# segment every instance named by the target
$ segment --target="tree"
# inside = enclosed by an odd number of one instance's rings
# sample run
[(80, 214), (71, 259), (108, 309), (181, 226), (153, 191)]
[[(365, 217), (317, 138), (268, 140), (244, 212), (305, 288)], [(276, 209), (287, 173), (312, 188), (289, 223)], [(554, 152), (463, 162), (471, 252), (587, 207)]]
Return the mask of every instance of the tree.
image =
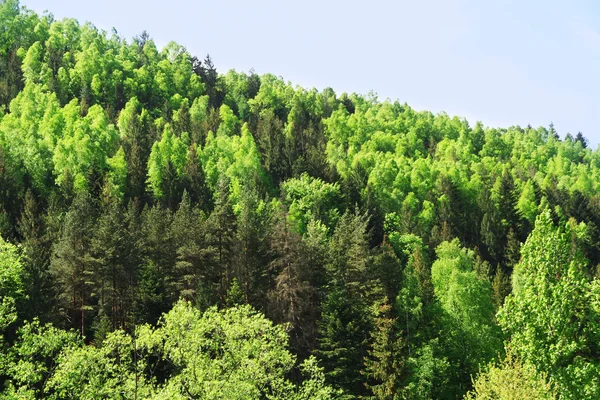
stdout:
[(150, 323), (156, 323), (162, 314), (168, 311), (173, 303), (178, 299), (178, 294), (173, 292), (174, 271), (177, 255), (177, 249), (172, 233), (173, 214), (169, 210), (157, 205), (144, 209), (141, 216), (141, 253), (144, 255), (139, 275), (139, 295), (136, 307), (138, 320)]
[(353, 298), (347, 289), (337, 284), (330, 287), (326, 298), (322, 304), (321, 318), (318, 324), (318, 346), (314, 353), (319, 359), (324, 367), (327, 382), (336, 388), (341, 389), (349, 399), (354, 395), (366, 394), (366, 388), (363, 383), (361, 372), (363, 365), (363, 361), (368, 354), (369, 342), (365, 332), (371, 331), (371, 326), (366, 309)]
[(375, 324), (375, 329), (372, 334), (372, 346), (369, 351), (369, 355), (365, 360), (365, 369), (363, 372), (368, 378), (372, 379), (377, 383), (368, 385), (370, 390), (377, 399), (394, 399), (399, 391), (403, 373), (405, 368), (403, 359), (401, 353), (405, 345), (398, 328), (398, 322), (394, 315), (392, 308), (386, 297), (381, 304), (377, 306)]
[(295, 365), (295, 357), (286, 348), (287, 337), (282, 326), (277, 326), (247, 305), (230, 308), (220, 311), (213, 307), (203, 313), (181, 300), (164, 318), (156, 329), (146, 326), (141, 329), (138, 344), (144, 351), (174, 365), (164, 384), (155, 386), (156, 398), (182, 398), (189, 397), (241, 399), (269, 397), (277, 399), (330, 399), (337, 393), (325, 385), (322, 373), (313, 358), (307, 360), (300, 367), (307, 373), (306, 380), (299, 386), (293, 385), (285, 376)]
[(174, 214), (173, 223), (171, 227), (171, 234), (174, 240), (177, 254), (177, 260), (174, 271), (174, 278), (175, 289), (178, 293), (179, 297), (188, 301), (201, 302), (201, 298), (204, 294), (203, 283), (207, 278), (203, 263), (203, 228), (204, 216), (197, 207), (193, 207), (188, 193), (184, 192), (181, 202), (178, 209)]
[(444, 314), (443, 320), (444, 338), (447, 342), (447, 354), (449, 360), (455, 368), (452, 381), (458, 393), (463, 393), (469, 386), (469, 378), (477, 369), (480, 364), (488, 362), (496, 356), (501, 349), (500, 332), (495, 323), (491, 289), (489, 282), (486, 278), (478, 276), (474, 269), (474, 253), (460, 247), (460, 242), (456, 239), (451, 242), (445, 242), (439, 245), (436, 251), (438, 259), (433, 263), (431, 271), (435, 295), (439, 302)]
[(597, 357), (600, 334), (598, 309), (600, 286), (596, 280), (591, 281), (586, 272), (587, 263), (577, 243), (586, 233), (585, 224), (576, 225), (573, 221), (556, 226), (553, 222), (549, 211), (545, 211), (537, 217), (534, 229), (522, 248), (522, 257), (513, 274), (513, 291), (507, 298), (498, 318), (503, 329), (510, 337), (510, 346), (522, 360), (535, 366), (538, 371), (545, 373), (555, 382), (560, 393), (566, 398), (594, 398), (600, 395), (596, 380), (600, 366)]
[(160, 141), (153, 144), (148, 161), (148, 177), (147, 181), (155, 198), (161, 200), (163, 204), (173, 209), (179, 202), (180, 197), (183, 192), (182, 182), (184, 178), (184, 172), (187, 160), (188, 154), (189, 137), (185, 135), (181, 138), (174, 135), (170, 125), (166, 124)]
[(235, 238), (237, 246), (235, 250), (236, 256), (234, 270), (234, 274), (242, 285), (247, 303), (252, 305), (261, 310), (266, 309), (267, 299), (264, 295), (269, 289), (275, 272), (269, 270), (268, 266), (271, 259), (269, 255), (269, 243), (271, 224), (272, 205), (259, 198), (256, 188), (248, 185), (243, 190), (236, 208), (237, 213)]
[(499, 365), (495, 364), (488, 365), (473, 381), (473, 390), (466, 395), (465, 400), (553, 400), (558, 398), (556, 391), (547, 380), (546, 374), (538, 373), (533, 365), (524, 363), (520, 361), (509, 352)]
[(194, 57), (193, 70), (202, 80), (205, 85), (207, 93), (209, 97), (209, 103), (212, 108), (218, 108), (221, 104), (223, 100), (223, 95), (220, 88), (218, 78), (218, 74), (210, 56), (208, 53), (203, 62)]
[[(0, 339), (4, 339), (4, 332), (10, 325), (18, 319), (17, 308), (22, 306), (21, 302), (25, 299), (25, 288), (22, 278), (24, 271), (21, 254), (16, 246), (6, 242), (0, 236), (0, 293), (2, 297), (0, 304), (0, 329), (3, 333)], [(0, 340), (1, 345), (3, 340)]]
[(25, 269), (23, 279), (25, 283), (28, 299), (27, 304), (26, 319), (30, 320), (37, 317), (44, 321), (51, 320), (51, 313), (54, 301), (54, 289), (53, 280), (49, 270), (51, 254), (51, 241), (46, 231), (45, 222), (42, 217), (42, 213), (34, 194), (30, 191), (26, 191), (23, 211), (19, 224), (19, 231), (23, 238), (22, 243), (24, 247), (23, 258)]
[(196, 145), (191, 144), (188, 149), (187, 161), (184, 170), (183, 186), (185, 191), (189, 194), (191, 200), (194, 204), (198, 204), (198, 207), (205, 212), (208, 212), (212, 207), (212, 195), (207, 185), (204, 170), (197, 153)]
[(220, 300), (223, 303), (231, 281), (233, 277), (233, 271), (236, 222), (229, 194), (229, 182), (224, 179), (219, 181), (218, 191), (216, 195), (215, 207), (206, 222), (206, 241), (209, 247), (208, 251), (210, 274), (209, 284), (213, 286)]
[(101, 317), (106, 317), (110, 322), (111, 330), (126, 329), (132, 313), (133, 300), (137, 285), (138, 267), (140, 259), (136, 237), (137, 225), (132, 219), (136, 219), (135, 210), (131, 208), (126, 215), (118, 202), (114, 201), (107, 205), (97, 220), (91, 249), (94, 265), (93, 284), (99, 297), (99, 312)]
[(86, 336), (90, 326), (86, 324), (86, 317), (93, 309), (97, 300), (92, 289), (92, 279), (94, 271), (94, 262), (92, 256), (92, 239), (94, 231), (95, 209), (91, 196), (86, 192), (80, 192), (74, 200), (65, 218), (63, 230), (59, 241), (55, 244), (50, 268), (54, 277), (60, 288), (59, 295), (62, 307), (66, 312), (65, 316), (70, 325), (79, 329), (82, 336)]
[(0, 374), (5, 379), (4, 392), (0, 392), (0, 396), (8, 398), (41, 398), (56, 394), (46, 386), (59, 363), (58, 357), (62, 351), (68, 348), (77, 348), (83, 344), (80, 337), (73, 331), (66, 331), (49, 325), (43, 325), (35, 318), (33, 321), (26, 323), (18, 329), (17, 337), (13, 345), (6, 353), (5, 365), (0, 366)]
[(576, 142), (579, 142), (584, 149), (588, 147), (588, 140), (583, 136), (582, 132), (578, 132), (575, 139)]
[(296, 226), (299, 233), (305, 233), (307, 225), (311, 219), (316, 219), (322, 221), (327, 227), (331, 228), (335, 225), (339, 218), (339, 208), (341, 202), (339, 185), (327, 183), (318, 178), (314, 178), (304, 173), (300, 178), (293, 178), (286, 181), (281, 184), (284, 201), (289, 207), (288, 217), (292, 223)]
[(125, 160), (127, 164), (127, 186), (129, 197), (133, 199), (144, 199), (146, 180), (148, 158), (150, 154), (151, 144), (151, 138), (149, 132), (149, 119), (147, 111), (143, 109), (137, 98), (131, 98), (127, 103), (119, 115), (118, 126), (123, 143), (123, 147), (125, 155)]
[(314, 278), (314, 267), (306, 261), (305, 257), (308, 253), (308, 248), (302, 240), (301, 236), (294, 231), (286, 220), (285, 214), (281, 211), (274, 226), (271, 238), (271, 246), (272, 260), (268, 266), (275, 275), (273, 288), (270, 292), (271, 312), (276, 322), (290, 324), (291, 345), (297, 354), (306, 357), (314, 347), (316, 338), (316, 321), (318, 317), (318, 312), (315, 308), (314, 300), (317, 295), (317, 288), (313, 286)]

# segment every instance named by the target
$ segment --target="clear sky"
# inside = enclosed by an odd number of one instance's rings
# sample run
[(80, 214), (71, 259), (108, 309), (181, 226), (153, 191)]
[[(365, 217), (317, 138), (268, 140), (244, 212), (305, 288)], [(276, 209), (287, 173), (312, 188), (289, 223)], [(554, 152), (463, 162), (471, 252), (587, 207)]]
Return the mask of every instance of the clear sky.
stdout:
[(552, 0), (474, 0), (322, 1), (254, 0), (250, 1), (156, 0), (21, 0), (21, 4), (39, 12), (48, 9), (56, 18), (73, 17), (109, 31), (113, 27), (128, 40), (145, 29), (160, 47), (173, 40), (186, 47), (189, 52), (202, 58), (209, 52), (219, 72), (234, 68), (239, 71), (255, 70), (259, 74), (270, 72), (296, 84), (321, 89), (330, 86), (339, 94), (343, 92), (368, 93), (371, 89), (382, 98), (406, 102), (417, 110), (443, 111), (491, 126), (506, 127), (514, 125), (548, 126), (551, 121), (561, 135), (582, 131), (595, 148), (600, 141), (600, 2), (589, 0), (556, 1)]

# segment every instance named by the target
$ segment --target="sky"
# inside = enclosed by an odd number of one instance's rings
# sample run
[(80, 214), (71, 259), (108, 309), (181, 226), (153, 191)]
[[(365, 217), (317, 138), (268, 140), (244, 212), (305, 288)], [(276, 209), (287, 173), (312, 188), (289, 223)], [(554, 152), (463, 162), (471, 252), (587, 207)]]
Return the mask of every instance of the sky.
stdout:
[(493, 127), (554, 125), (559, 134), (583, 132), (595, 149), (600, 141), (600, 2), (589, 0), (556, 1), (552, 0), (489, 1), (471, 0), (354, 1), (322, 0), (254, 0), (250, 1), (156, 0), (21, 0), (21, 4), (40, 13), (47, 9), (58, 19), (72, 17), (110, 32), (114, 26), (121, 36), (130, 39), (146, 30), (160, 48), (172, 40), (184, 46), (189, 52), (203, 59), (208, 53), (221, 74), (232, 68), (246, 72), (253, 68), (259, 74), (270, 73), (307, 88), (333, 88), (337, 94), (376, 92), (380, 100), (397, 100), (419, 110), (442, 111)]

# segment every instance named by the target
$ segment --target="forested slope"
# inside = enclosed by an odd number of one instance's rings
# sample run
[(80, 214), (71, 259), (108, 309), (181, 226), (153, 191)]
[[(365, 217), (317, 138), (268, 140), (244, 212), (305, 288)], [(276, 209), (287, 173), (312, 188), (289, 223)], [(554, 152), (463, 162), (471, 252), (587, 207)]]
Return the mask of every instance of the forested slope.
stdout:
[(231, 71), (219, 75), (209, 56), (201, 61), (174, 42), (159, 50), (146, 32), (130, 40), (71, 19), (59, 20), (21, 8), (16, 0), (0, 0), (0, 397), (13, 398), (376, 398), (380, 399), (533, 398), (595, 399), (600, 397), (600, 282), (598, 278), (600, 210), (600, 152), (589, 149), (583, 135), (560, 137), (553, 127), (490, 128), (441, 113), (417, 112), (407, 105), (366, 96), (297, 87), (275, 76)]

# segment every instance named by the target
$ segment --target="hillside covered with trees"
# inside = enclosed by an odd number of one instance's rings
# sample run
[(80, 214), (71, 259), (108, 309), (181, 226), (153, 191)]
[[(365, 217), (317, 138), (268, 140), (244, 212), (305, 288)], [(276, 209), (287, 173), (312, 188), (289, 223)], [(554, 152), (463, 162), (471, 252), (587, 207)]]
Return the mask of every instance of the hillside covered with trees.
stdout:
[(297, 87), (273, 75), (235, 72), (218, 73), (210, 57), (199, 59), (174, 42), (160, 50), (145, 32), (130, 40), (72, 19), (55, 20), (51, 14), (38, 15), (13, 0), (0, 0), (0, 399), (89, 399), (93, 398), (310, 399), (598, 399), (600, 393), (600, 150), (591, 150), (582, 134), (559, 136), (553, 126), (492, 128), (447, 115), (416, 111), (407, 105), (366, 96)]

